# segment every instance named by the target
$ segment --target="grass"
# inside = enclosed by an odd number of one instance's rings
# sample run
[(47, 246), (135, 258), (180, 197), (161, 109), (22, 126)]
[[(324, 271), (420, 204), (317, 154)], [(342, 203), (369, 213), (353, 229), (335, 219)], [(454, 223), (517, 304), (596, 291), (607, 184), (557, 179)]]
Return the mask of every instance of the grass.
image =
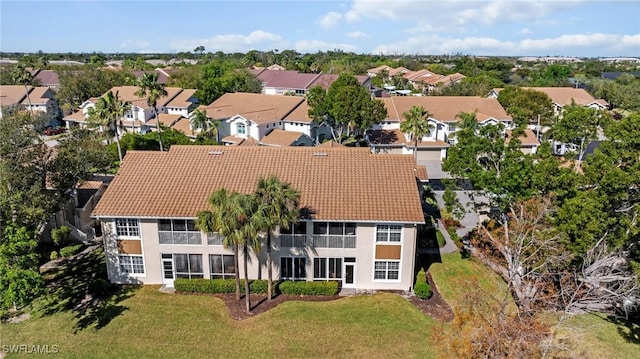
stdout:
[[(430, 342), (429, 331), (436, 323), (402, 297), (388, 293), (350, 297), (328, 302), (286, 302), (272, 310), (243, 321), (236, 321), (230, 318), (225, 305), (220, 299), (204, 295), (167, 294), (159, 292), (159, 286), (133, 286), (121, 288), (96, 307), (87, 307), (85, 294), (91, 265), (100, 265), (102, 256), (97, 255), (86, 258), (85, 263), (75, 263), (60, 272), (71, 277), (61, 282), (65, 288), (55, 289), (49, 297), (39, 302), (32, 318), (18, 324), (0, 323), (0, 351), (8, 345), (40, 345), (57, 346), (61, 358), (174, 358), (249, 357), (253, 358), (348, 357), (374, 357), (433, 358), (436, 352)], [(23, 352), (22, 356), (37, 357)]]
[(432, 264), (429, 270), (435, 283), (441, 295), (452, 307), (463, 304), (468, 292), (477, 288), (487, 293), (491, 293), (500, 298), (505, 295), (507, 288), (506, 283), (495, 273), (481, 263), (471, 258), (467, 259), (462, 259), (460, 253), (442, 254), (442, 263), (436, 263)]
[(444, 247), (446, 243), (444, 235), (442, 234), (440, 230), (436, 230), (436, 236), (438, 244), (438, 245), (440, 248)]
[(567, 344), (571, 349), (574, 356), (586, 359), (619, 358), (638, 358), (640, 351), (640, 325), (613, 319), (608, 319), (604, 316), (588, 314), (584, 314), (575, 316), (565, 321), (555, 333), (555, 342)]

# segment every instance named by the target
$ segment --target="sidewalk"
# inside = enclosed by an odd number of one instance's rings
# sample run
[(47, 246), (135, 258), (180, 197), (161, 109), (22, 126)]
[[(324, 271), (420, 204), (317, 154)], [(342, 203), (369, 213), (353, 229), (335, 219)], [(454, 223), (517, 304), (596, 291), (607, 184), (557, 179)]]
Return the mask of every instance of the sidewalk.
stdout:
[(457, 246), (451, 238), (444, 225), (441, 220), (437, 219), (438, 225), (438, 229), (442, 234), (445, 239), (445, 246), (441, 247), (439, 251), (443, 254), (446, 254), (453, 253), (459, 250)]

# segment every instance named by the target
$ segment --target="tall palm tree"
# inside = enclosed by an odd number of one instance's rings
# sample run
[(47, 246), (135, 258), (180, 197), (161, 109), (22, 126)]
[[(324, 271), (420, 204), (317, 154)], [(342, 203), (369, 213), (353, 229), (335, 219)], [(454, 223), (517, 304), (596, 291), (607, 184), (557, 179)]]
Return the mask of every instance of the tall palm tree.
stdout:
[(148, 106), (152, 107), (157, 128), (160, 151), (163, 151), (163, 146), (161, 136), (161, 132), (157, 109), (157, 101), (162, 97), (167, 95), (164, 85), (158, 82), (158, 74), (154, 72), (146, 72), (138, 79), (137, 84), (139, 90), (135, 92), (135, 95), (141, 98), (146, 98)]
[(434, 129), (433, 125), (429, 124), (428, 119), (431, 115), (430, 113), (421, 106), (413, 106), (410, 110), (403, 113), (404, 120), (400, 126), (401, 131), (410, 134), (414, 142), (414, 146), (413, 151), (414, 155), (414, 159), (417, 163), (417, 148), (418, 140), (427, 135)]
[(218, 121), (213, 121), (207, 114), (205, 110), (197, 109), (192, 112), (190, 118), (191, 128), (195, 130), (200, 129), (203, 133), (211, 135), (211, 137), (215, 137), (216, 140), (219, 144), (219, 137), (218, 139), (220, 125)]
[(266, 247), (268, 279), (268, 300), (272, 300), (272, 246), (271, 237), (272, 233), (278, 232), (280, 228), (288, 229), (290, 226), (298, 221), (299, 211), (300, 192), (289, 184), (285, 182), (281, 182), (277, 176), (271, 176), (267, 178), (260, 177), (258, 181), (256, 195), (259, 208), (259, 215), (261, 218), (261, 230), (266, 231), (266, 236), (267, 240)]
[(262, 226), (261, 224), (263, 220), (257, 211), (258, 205), (255, 195), (252, 194), (248, 195), (240, 195), (239, 200), (239, 205), (243, 210), (248, 219), (243, 225), (241, 232), (242, 238), (239, 242), (243, 244), (244, 262), (244, 280), (245, 298), (246, 312), (250, 313), (251, 308), (250, 299), (250, 292), (248, 272), (248, 264), (250, 255), (249, 251), (253, 250), (257, 256), (261, 248), (261, 241), (259, 236)]
[(245, 240), (245, 226), (251, 217), (247, 210), (244, 196), (236, 192), (230, 192), (223, 187), (213, 193), (209, 199), (209, 203), (212, 207), (212, 211), (202, 211), (197, 214), (196, 224), (196, 228), (208, 234), (217, 233), (223, 237), (223, 244), (225, 248), (232, 248), (234, 253), (234, 265), (236, 269), (235, 279), (236, 285), (236, 300), (240, 300), (239, 252), (240, 246), (244, 246)]
[(89, 121), (97, 124), (102, 127), (107, 127), (110, 131), (112, 130), (115, 132), (115, 136), (120, 163), (123, 163), (123, 158), (119, 135), (118, 126), (121, 120), (124, 116), (131, 108), (131, 104), (129, 102), (121, 100), (117, 90), (115, 94), (110, 90), (107, 94), (99, 98), (98, 99), (95, 107), (89, 108)]
[(29, 95), (29, 91), (28, 86), (32, 84), (33, 79), (33, 75), (24, 65), (19, 63), (14, 68), (11, 73), (11, 76), (14, 83), (23, 85), (25, 90), (26, 97), (29, 105), (29, 110), (31, 113), (32, 106)]

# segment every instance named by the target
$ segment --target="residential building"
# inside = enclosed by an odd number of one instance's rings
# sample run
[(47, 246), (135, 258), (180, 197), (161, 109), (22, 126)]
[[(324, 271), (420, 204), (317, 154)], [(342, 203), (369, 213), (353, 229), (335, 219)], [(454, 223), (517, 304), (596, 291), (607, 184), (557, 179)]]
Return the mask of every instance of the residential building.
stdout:
[[(301, 216), (299, 222), (275, 237), (273, 258), (275, 279), (312, 280), (338, 280), (344, 288), (352, 288), (358, 291), (392, 290), (410, 291), (414, 283), (417, 225), (425, 223), (417, 181), (425, 179), (425, 168), (417, 168), (412, 157), (404, 155), (374, 155), (366, 148), (338, 148), (227, 146), (174, 146), (168, 152), (128, 151), (126, 162), (105, 192), (92, 215), (101, 221), (109, 279), (114, 283), (162, 284), (171, 287), (175, 278), (231, 278), (236, 275), (245, 276), (241, 268), (233, 268), (233, 250), (224, 247), (221, 235), (201, 233), (194, 225), (198, 212), (211, 209), (207, 199), (215, 191), (221, 188), (248, 194), (255, 190), (258, 178), (275, 175), (300, 191)], [(264, 243), (259, 253), (250, 252), (248, 275), (250, 279), (267, 278)]]
[[(153, 108), (147, 104), (147, 98), (136, 96), (139, 86), (119, 86), (108, 90), (115, 94), (116, 92), (122, 101), (128, 101), (131, 105), (131, 109), (127, 111), (122, 120), (123, 128), (128, 129), (130, 128), (132, 132), (145, 133), (156, 129), (154, 117)], [(156, 108), (158, 115), (165, 114), (176, 115), (188, 117), (190, 112), (197, 107), (198, 101), (194, 96), (195, 90), (172, 87), (164, 87), (168, 95), (158, 98)], [(90, 108), (96, 105), (98, 98), (91, 98), (83, 103), (78, 111), (67, 116), (64, 119), (69, 127), (76, 125), (86, 126)]]
[[(545, 93), (551, 100), (553, 104), (555, 113), (559, 115), (564, 107), (571, 104), (573, 102), (578, 105), (599, 109), (608, 109), (609, 105), (604, 99), (596, 99), (585, 90), (581, 88), (565, 87), (522, 87), (522, 89), (534, 90)], [(490, 93), (488, 97), (491, 98), (497, 98), (502, 88), (495, 88)]]
[[(328, 89), (333, 82), (338, 78), (339, 75), (318, 73), (302, 73), (295, 71), (290, 71), (278, 69), (269, 69), (262, 68), (250, 70), (262, 84), (262, 93), (270, 95), (288, 95), (305, 96), (308, 90), (313, 87), (318, 86)], [(369, 90), (371, 90), (370, 76), (356, 76), (357, 80), (365, 87)]]
[[(413, 153), (413, 141), (408, 134), (401, 136), (395, 130), (400, 129), (400, 124), (404, 119), (403, 114), (415, 106), (422, 107), (429, 113), (428, 122), (434, 128), (430, 133), (419, 140), (418, 153), (418, 160), (439, 160), (444, 158), (448, 146), (456, 142), (455, 136), (451, 136), (458, 130), (456, 124), (459, 120), (458, 115), (463, 112), (474, 113), (480, 125), (495, 124), (499, 123), (510, 129), (513, 124), (513, 120), (495, 98), (486, 98), (470, 96), (394, 96), (381, 99), (387, 110), (388, 116), (381, 124), (373, 126), (372, 130), (390, 130), (395, 132), (385, 133), (368, 132), (371, 140), (372, 136), (377, 142), (373, 147), (377, 150), (396, 148), (391, 153), (398, 153), (398, 148), (402, 148), (401, 153)], [(393, 139), (393, 146), (384, 146), (384, 141)]]
[(2, 107), (18, 108), (50, 114), (54, 118), (60, 116), (60, 110), (57, 101), (54, 97), (54, 93), (49, 87), (38, 87), (17, 85), (0, 85), (0, 119), (2, 116)]

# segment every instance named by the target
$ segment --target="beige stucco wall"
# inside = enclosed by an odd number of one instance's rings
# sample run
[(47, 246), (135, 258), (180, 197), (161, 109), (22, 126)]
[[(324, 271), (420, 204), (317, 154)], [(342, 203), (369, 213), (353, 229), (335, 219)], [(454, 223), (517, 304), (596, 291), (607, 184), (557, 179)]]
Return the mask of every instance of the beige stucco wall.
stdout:
[[(338, 248), (315, 248), (308, 246), (301, 248), (280, 248), (279, 238), (274, 238), (273, 264), (273, 279), (279, 279), (281, 257), (306, 257), (306, 280), (313, 280), (313, 259), (320, 257), (356, 257), (355, 278), (355, 288), (359, 291), (386, 290), (411, 290), (413, 283), (413, 273), (415, 256), (416, 230), (414, 224), (403, 225), (402, 239), (399, 244), (384, 243), (384, 245), (400, 245), (400, 271), (398, 280), (374, 280), (374, 265), (376, 249), (376, 225), (372, 223), (359, 223), (357, 227), (356, 249)], [(159, 245), (157, 221), (153, 219), (140, 219), (140, 228), (142, 240), (141, 245), (145, 268), (145, 274), (128, 276), (119, 274), (117, 257), (118, 253), (114, 219), (102, 219), (104, 242), (107, 255), (107, 267), (110, 280), (116, 283), (163, 284), (163, 279), (161, 254), (202, 254), (202, 262), (205, 279), (210, 276), (209, 254), (233, 254), (232, 251), (218, 245), (208, 245), (206, 236), (202, 233), (202, 245)], [(250, 279), (267, 279), (265, 245), (257, 256), (251, 251), (248, 273)], [(239, 273), (244, 278), (242, 250), (241, 250)], [(307, 231), (309, 239), (312, 232), (312, 222), (308, 222)], [(126, 238), (130, 241), (136, 239)]]

